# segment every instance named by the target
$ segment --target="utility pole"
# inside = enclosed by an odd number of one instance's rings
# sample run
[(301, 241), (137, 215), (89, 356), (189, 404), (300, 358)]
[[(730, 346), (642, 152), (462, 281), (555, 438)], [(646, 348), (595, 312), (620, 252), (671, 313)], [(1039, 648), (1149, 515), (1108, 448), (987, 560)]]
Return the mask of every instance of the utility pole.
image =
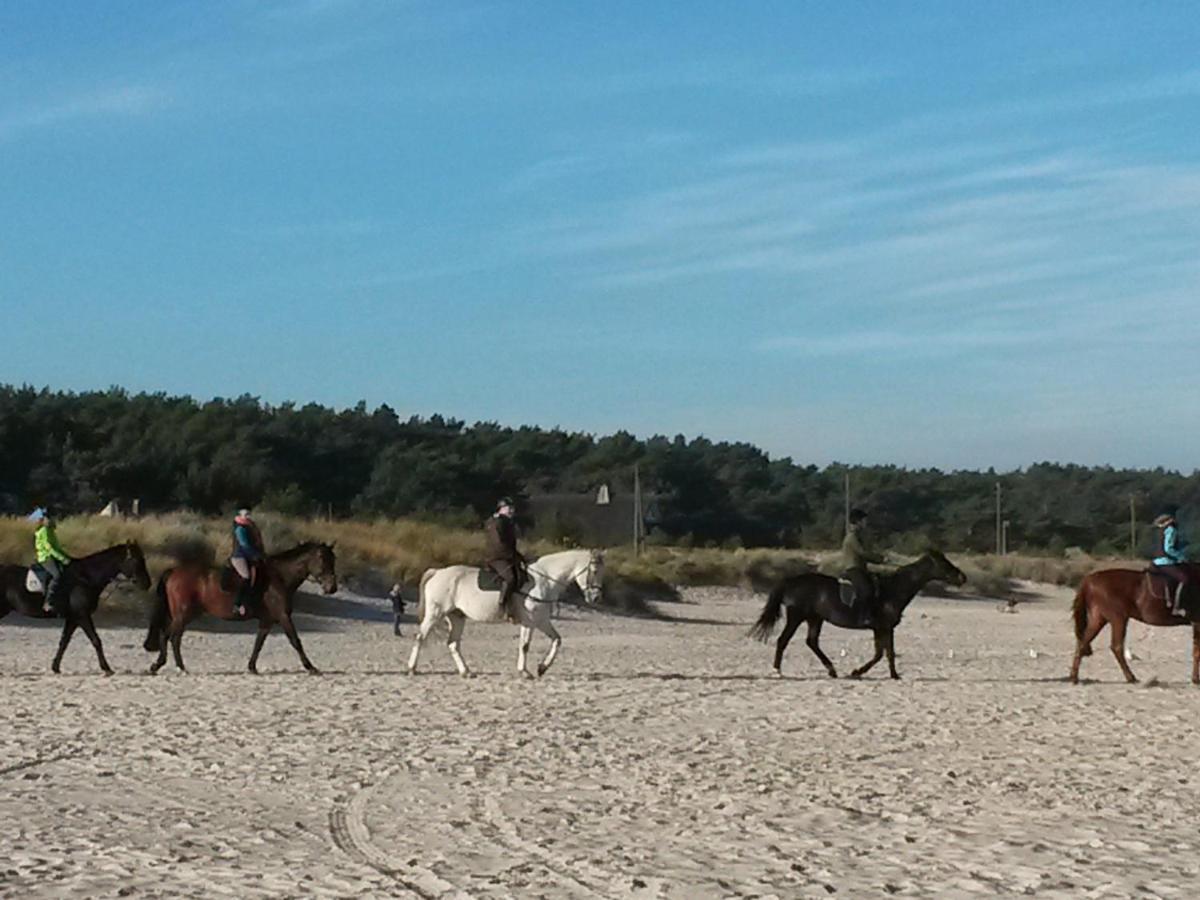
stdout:
[(1001, 484), (998, 480), (995, 485), (995, 514), (996, 536), (996, 555), (1003, 555), (1003, 544), (1002, 501), (1002, 488)]
[(848, 468), (844, 475), (844, 532), (849, 533), (851, 503), (850, 496), (850, 474)]
[(641, 545), (641, 537), (643, 525), (642, 514), (642, 504), (639, 465), (635, 463), (634, 470), (634, 502), (633, 543), (635, 556), (640, 555)]
[(1009, 551), (1009, 538), (1010, 520), (1004, 518), (1002, 525), (1002, 535), (1001, 556), (1007, 556)]

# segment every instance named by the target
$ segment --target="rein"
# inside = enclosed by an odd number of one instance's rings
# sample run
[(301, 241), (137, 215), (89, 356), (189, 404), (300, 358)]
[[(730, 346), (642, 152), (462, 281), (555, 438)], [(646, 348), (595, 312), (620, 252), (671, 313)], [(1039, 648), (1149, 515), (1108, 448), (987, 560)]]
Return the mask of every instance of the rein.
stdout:
[[(590, 559), (587, 564), (566, 579), (559, 579), (549, 575), (540, 570), (536, 570), (536, 574), (549, 581), (564, 586), (568, 586), (572, 583), (581, 575), (591, 570), (592, 562)], [(552, 603), (557, 601), (536, 597), (525, 591), (518, 590), (513, 593), (522, 596), (536, 603)], [(535, 572), (533, 565), (528, 565), (525, 569), (531, 573)]]

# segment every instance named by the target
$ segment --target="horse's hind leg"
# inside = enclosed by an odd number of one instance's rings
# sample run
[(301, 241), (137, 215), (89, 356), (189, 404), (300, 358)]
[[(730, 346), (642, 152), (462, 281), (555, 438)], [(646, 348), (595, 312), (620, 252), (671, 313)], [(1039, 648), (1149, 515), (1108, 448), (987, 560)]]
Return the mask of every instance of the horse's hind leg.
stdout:
[(293, 648), (295, 649), (304, 667), (309, 674), (319, 675), (319, 671), (308, 658), (304, 650), (293, 621), (289, 615), (283, 615), (280, 620), (280, 624)]
[(776, 643), (773, 666), (774, 673), (778, 676), (782, 676), (781, 667), (782, 659), (787, 646), (801, 622), (800, 614), (792, 606), (786, 607), (787, 615), (787, 621)]
[(806, 644), (820, 660), (831, 678), (837, 678), (837, 672), (831, 661), (819, 646), (819, 637), (824, 621), (820, 619), (809, 620)]
[(414, 643), (408, 662), (408, 675), (416, 674), (417, 665), (423, 643), (441, 618), (431, 610), (427, 610), (425, 617), (418, 628), (415, 636)]
[(465, 625), (465, 617), (462, 613), (455, 611), (448, 616), (449, 632), (447, 638), (447, 648), (460, 675), (467, 678), (470, 673), (460, 650), (460, 645)]
[(878, 630), (874, 632), (875, 640), (875, 653), (871, 660), (851, 673), (851, 677), (856, 679), (861, 677), (883, 658), (885, 651), (885, 642), (884, 633)]
[(894, 639), (894, 630), (890, 630), (886, 632), (884, 646), (889, 667), (889, 671), (890, 677), (894, 680), (900, 680), (901, 677), (896, 668), (895, 662)]
[(113, 671), (109, 665), (105, 657), (101, 641), (94, 624), (91, 615), (88, 614), (81, 617), (80, 624), (85, 633), (95, 650), (101, 670), (107, 675), (112, 675)]
[(1192, 657), (1193, 661), (1192, 674), (1192, 684), (1200, 684), (1200, 623), (1193, 624), (1193, 650)]
[(167, 626), (159, 636), (159, 654), (157, 658), (151, 665), (149, 670), (151, 674), (157, 673), (165, 664), (167, 660), (168, 648), (168, 635), (173, 627), (173, 622), (168, 622)]
[[(183, 662), (181, 651), (181, 643), (182, 635), (186, 626), (186, 619), (180, 618), (173, 620), (168, 630), (168, 637), (176, 665), (180, 672), (186, 672), (186, 668)], [(165, 654), (165, 642), (163, 654)]]
[(1077, 640), (1076, 650), (1073, 658), (1069, 680), (1073, 684), (1078, 684), (1080, 667), (1083, 656), (1092, 654), (1090, 645), (1104, 627), (1105, 622), (1094, 611), (1089, 613), (1089, 618), (1083, 636)]
[(1138, 680), (1130, 668), (1124, 656), (1124, 643), (1128, 620), (1124, 618), (1116, 618), (1111, 622), (1112, 640), (1111, 645), (1112, 651), (1128, 683), (1136, 683)]
[(257, 663), (259, 655), (274, 623), (272, 619), (268, 618), (261, 618), (259, 622), (258, 628), (251, 656), (248, 663), (248, 671), (253, 674), (257, 674)]
[(73, 615), (69, 614), (65, 619), (59, 645), (53, 660), (51, 668), (53, 673), (59, 674), (62, 660), (70, 640), (78, 626), (78, 624)]

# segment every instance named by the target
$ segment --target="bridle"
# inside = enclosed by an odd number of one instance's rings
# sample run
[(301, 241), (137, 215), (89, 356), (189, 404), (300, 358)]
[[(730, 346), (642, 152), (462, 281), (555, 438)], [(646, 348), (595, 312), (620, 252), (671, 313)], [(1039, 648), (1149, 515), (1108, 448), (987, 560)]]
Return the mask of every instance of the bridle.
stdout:
[[(588, 562), (582, 567), (567, 577), (562, 579), (551, 576), (540, 570), (535, 570), (538, 576), (556, 584), (567, 586), (576, 582), (580, 575), (586, 574), (587, 578), (583, 591), (586, 599), (592, 592), (598, 595), (600, 587), (593, 573), (599, 568), (597, 556), (590, 556)], [(525, 592), (520, 592), (529, 599), (539, 602), (548, 602), (540, 598), (533, 597)], [(531, 572), (535, 571), (532, 566), (526, 566), (527, 570)], [(588, 603), (595, 602), (589, 599)]]

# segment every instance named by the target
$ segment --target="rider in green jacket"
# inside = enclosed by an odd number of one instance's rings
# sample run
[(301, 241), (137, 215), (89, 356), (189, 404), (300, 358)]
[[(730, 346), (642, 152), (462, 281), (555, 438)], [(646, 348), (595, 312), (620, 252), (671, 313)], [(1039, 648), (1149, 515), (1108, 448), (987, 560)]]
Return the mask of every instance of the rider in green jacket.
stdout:
[(66, 570), (73, 560), (62, 547), (57, 537), (54, 523), (47, 510), (39, 507), (28, 518), (39, 525), (35, 533), (35, 553), (37, 563), (47, 575), (43, 607), (43, 612), (52, 613), (56, 611), (60, 593), (64, 587)]

